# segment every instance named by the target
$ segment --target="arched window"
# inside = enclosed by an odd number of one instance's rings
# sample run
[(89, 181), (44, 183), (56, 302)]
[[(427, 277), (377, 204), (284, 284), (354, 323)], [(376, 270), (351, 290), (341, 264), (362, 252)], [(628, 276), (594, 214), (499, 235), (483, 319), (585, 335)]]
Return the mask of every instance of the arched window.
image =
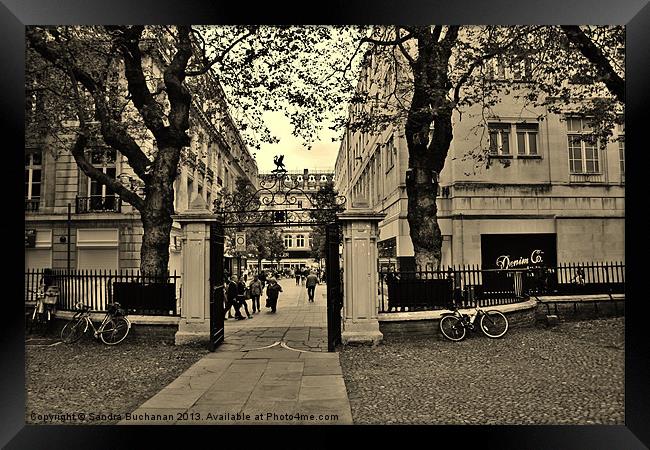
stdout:
[(321, 175), (320, 181), (323, 182), (327, 182), (327, 176), (325, 175)]
[(298, 175), (297, 177), (297, 181), (299, 182), (303, 182), (303, 177), (302, 175)]
[(301, 248), (305, 246), (305, 239), (304, 235), (301, 234), (296, 236), (296, 247), (300, 247)]
[(286, 248), (294, 247), (293, 246), (293, 240), (292, 235), (285, 235), (284, 238), (284, 244)]
[(315, 177), (314, 175), (310, 175), (308, 181), (311, 182), (315, 182)]

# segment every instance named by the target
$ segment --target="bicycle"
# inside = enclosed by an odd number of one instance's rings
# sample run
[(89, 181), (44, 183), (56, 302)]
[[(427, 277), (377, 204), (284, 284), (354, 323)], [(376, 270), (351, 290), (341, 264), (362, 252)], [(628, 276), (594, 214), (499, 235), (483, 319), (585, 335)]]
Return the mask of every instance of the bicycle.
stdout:
[(125, 317), (126, 313), (122, 310), (119, 303), (115, 302), (109, 304), (104, 318), (97, 329), (90, 318), (90, 311), (91, 307), (82, 303), (76, 305), (78, 310), (73, 317), (64, 327), (61, 332), (61, 340), (65, 343), (73, 343), (79, 340), (87, 331), (89, 327), (93, 329), (93, 334), (95, 339), (100, 339), (105, 345), (114, 345), (118, 344), (124, 340), (130, 331), (131, 324), (127, 317)]
[(474, 332), (476, 329), (476, 320), (479, 319), (480, 328), (487, 337), (492, 338), (500, 338), (508, 331), (508, 321), (505, 315), (498, 311), (494, 310), (485, 311), (477, 305), (472, 314), (461, 314), (455, 304), (451, 313), (444, 313), (439, 323), (440, 329), (444, 337), (452, 341), (460, 341), (465, 338), (467, 328)]
[(29, 292), (35, 295), (36, 299), (36, 303), (29, 322), (28, 330), (29, 334), (33, 332), (34, 328), (41, 328), (41, 334), (46, 334), (50, 327), (54, 314), (54, 312), (58, 297), (58, 288), (54, 287), (50, 287), (44, 292), (42, 288), (37, 291), (28, 289)]

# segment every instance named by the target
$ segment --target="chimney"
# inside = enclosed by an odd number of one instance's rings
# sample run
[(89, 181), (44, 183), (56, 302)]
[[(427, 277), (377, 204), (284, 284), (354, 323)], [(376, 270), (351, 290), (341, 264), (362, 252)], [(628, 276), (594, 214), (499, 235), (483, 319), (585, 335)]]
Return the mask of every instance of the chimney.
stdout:
[(308, 169), (304, 169), (304, 175), (307, 175), (308, 173)]

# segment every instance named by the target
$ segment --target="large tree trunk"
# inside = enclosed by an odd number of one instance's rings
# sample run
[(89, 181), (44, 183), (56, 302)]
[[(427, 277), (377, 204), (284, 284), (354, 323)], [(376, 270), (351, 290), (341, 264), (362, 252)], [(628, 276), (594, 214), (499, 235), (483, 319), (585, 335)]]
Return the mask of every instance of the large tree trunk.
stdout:
[(443, 168), (450, 144), (453, 137), (451, 119), (453, 109), (448, 94), (450, 87), (447, 70), (450, 51), (439, 43), (426, 31), (418, 39), (418, 59), (412, 64), (414, 79), (414, 89), (405, 127), (405, 132), (409, 154), (409, 170), (406, 180), (408, 203), (407, 219), (410, 229), (410, 235), (414, 249), (416, 270), (439, 269), (442, 256), (442, 235), (437, 220), (437, 206), (436, 201), (439, 175)]
[(162, 148), (160, 157), (156, 159), (156, 164), (146, 188), (145, 205), (141, 212), (141, 218), (144, 229), (143, 240), (141, 248), (141, 273), (146, 276), (164, 276), (168, 274), (170, 236), (173, 220), (171, 216), (174, 212), (174, 193), (173, 184), (180, 153), (180, 148)]

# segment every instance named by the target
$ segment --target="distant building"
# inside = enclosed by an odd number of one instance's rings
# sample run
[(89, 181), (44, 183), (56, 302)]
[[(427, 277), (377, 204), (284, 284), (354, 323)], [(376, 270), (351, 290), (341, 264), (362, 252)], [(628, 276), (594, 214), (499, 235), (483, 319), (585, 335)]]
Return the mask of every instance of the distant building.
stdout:
[[(307, 196), (315, 193), (323, 186), (334, 181), (334, 172), (330, 169), (305, 169), (301, 171), (288, 171), (283, 176), (283, 198), (286, 194), (286, 199), (279, 199), (276, 194), (276, 203), (287, 202), (286, 208), (296, 210), (313, 208)], [(313, 240), (311, 226), (304, 226), (290, 226), (276, 229), (281, 233), (287, 250), (280, 262), (266, 260), (262, 260), (262, 268), (272, 268), (291, 269), (311, 267), (319, 264), (312, 256)], [(276, 175), (271, 173), (264, 173), (259, 175), (260, 185), (270, 186), (274, 184)], [(257, 268), (257, 261), (249, 260), (247, 265), (251, 269)], [(282, 204), (279, 208), (283, 208)]]

